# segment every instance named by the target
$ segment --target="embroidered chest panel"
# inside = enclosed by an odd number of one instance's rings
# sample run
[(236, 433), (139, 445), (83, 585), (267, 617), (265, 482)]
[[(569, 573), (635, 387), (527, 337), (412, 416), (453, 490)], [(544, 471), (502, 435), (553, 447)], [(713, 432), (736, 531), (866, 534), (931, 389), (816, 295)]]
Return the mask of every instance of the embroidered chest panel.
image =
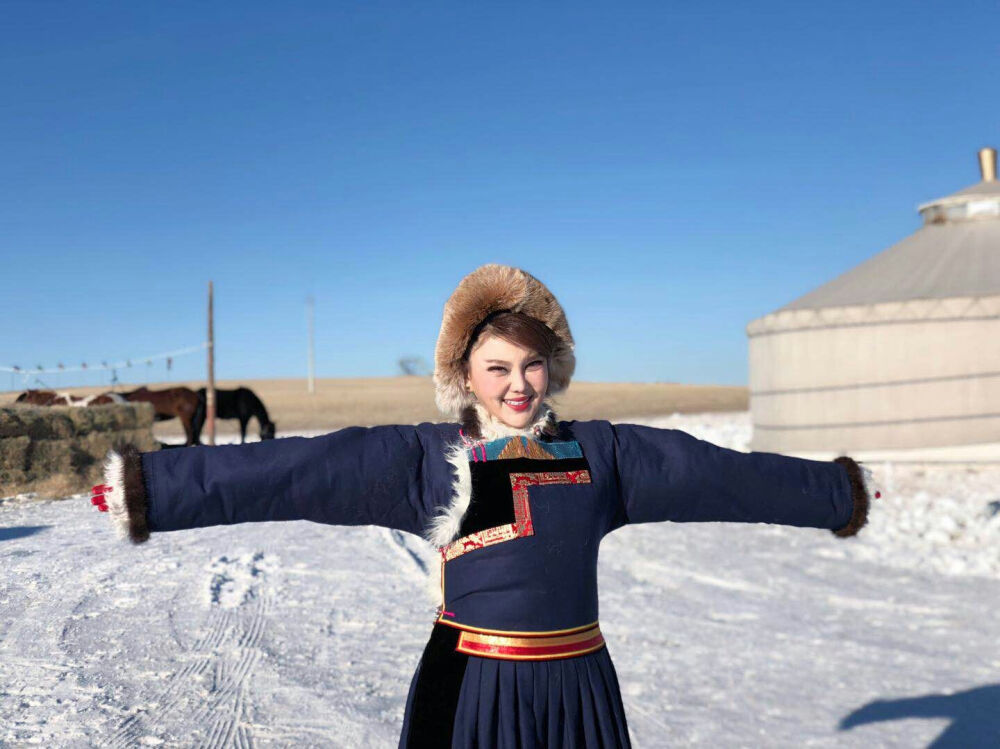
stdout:
[(589, 467), (578, 442), (540, 442), (523, 437), (512, 437), (471, 445), (467, 448), (472, 484), (471, 502), (460, 527), (460, 537), (442, 550), (445, 562), (481, 548), (534, 535), (531, 501), (532, 487), (561, 484), (566, 485), (590, 484), (591, 480)]

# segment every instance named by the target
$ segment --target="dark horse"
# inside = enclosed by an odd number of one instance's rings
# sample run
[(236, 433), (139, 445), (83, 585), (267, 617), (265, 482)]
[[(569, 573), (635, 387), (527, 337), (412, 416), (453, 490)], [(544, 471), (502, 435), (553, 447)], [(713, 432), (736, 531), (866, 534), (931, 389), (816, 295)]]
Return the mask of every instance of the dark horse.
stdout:
[[(239, 419), (241, 443), (245, 441), (247, 425), (251, 417), (256, 417), (260, 428), (260, 440), (273, 439), (275, 435), (275, 424), (269, 418), (265, 406), (253, 391), (245, 387), (240, 387), (234, 390), (216, 389), (216, 419)], [(195, 441), (198, 442), (206, 417), (206, 389), (202, 388), (197, 391), (198, 405), (194, 420), (194, 431)]]

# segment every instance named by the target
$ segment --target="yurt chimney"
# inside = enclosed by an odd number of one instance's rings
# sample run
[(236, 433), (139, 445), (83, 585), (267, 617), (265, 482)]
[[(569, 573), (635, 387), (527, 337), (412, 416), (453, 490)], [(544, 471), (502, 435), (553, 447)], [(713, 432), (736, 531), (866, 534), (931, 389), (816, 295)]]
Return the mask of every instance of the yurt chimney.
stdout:
[(978, 154), (979, 158), (980, 168), (983, 182), (995, 182), (997, 171), (997, 150), (991, 147), (987, 147), (979, 150)]

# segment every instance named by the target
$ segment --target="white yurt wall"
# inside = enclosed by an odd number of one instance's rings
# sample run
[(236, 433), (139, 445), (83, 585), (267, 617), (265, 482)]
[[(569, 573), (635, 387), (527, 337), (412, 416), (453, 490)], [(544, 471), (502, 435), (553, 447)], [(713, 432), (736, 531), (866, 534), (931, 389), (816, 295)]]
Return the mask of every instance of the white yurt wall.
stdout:
[(754, 431), (752, 449), (778, 452), (888, 450), (1000, 442), (1000, 184), (996, 180), (996, 150), (984, 148), (980, 153), (982, 181), (955, 194), (918, 207), (925, 224), (912, 235), (823, 286), (748, 325), (751, 411)]

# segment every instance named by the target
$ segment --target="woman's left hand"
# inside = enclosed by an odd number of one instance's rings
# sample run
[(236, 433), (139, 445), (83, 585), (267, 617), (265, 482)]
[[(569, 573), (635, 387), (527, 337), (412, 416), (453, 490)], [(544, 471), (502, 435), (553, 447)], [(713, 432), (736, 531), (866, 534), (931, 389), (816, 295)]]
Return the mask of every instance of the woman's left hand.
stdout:
[(103, 484), (92, 486), (91, 493), (91, 504), (95, 506), (100, 512), (108, 512), (107, 497), (113, 490), (111, 486)]

